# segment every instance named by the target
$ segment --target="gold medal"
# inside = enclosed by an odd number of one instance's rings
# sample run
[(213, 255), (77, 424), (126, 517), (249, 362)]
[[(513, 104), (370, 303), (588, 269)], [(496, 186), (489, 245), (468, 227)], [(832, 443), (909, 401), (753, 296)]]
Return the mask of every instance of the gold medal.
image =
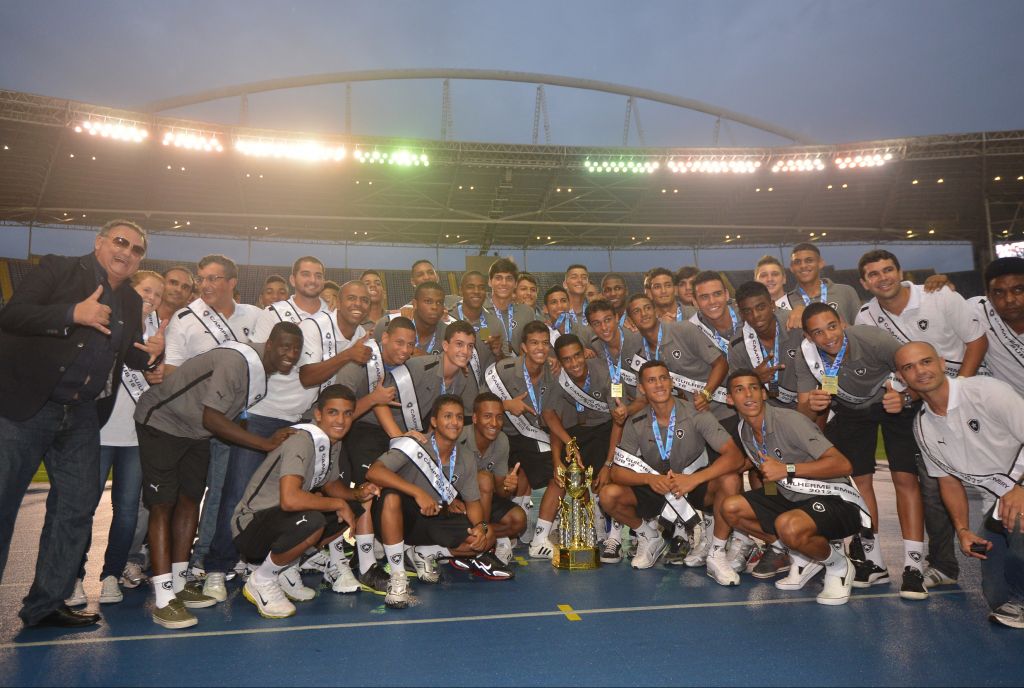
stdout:
[(775, 496), (778, 494), (777, 483), (776, 481), (765, 481), (764, 486), (764, 494), (767, 496)]
[(835, 395), (839, 393), (838, 375), (823, 375), (821, 379), (821, 389), (831, 395)]
[(612, 382), (611, 385), (611, 397), (620, 399), (623, 398), (623, 387), (622, 383), (616, 383)]
[(490, 331), (489, 327), (481, 327), (478, 331), (478, 338), (482, 341), (486, 341), (490, 336)]

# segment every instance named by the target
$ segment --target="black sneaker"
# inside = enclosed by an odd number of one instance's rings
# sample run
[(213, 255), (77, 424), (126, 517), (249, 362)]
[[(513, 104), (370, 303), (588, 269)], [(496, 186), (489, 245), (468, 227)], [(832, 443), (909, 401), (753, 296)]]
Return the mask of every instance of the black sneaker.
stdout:
[(924, 576), (922, 570), (909, 566), (904, 567), (903, 580), (899, 594), (901, 598), (912, 600), (923, 600), (928, 598), (928, 591), (924, 584)]
[(787, 552), (781, 551), (772, 547), (768, 547), (754, 567), (750, 575), (757, 579), (770, 579), (780, 574), (788, 572), (791, 567), (791, 560)]
[(474, 558), (466, 560), (472, 566), (472, 572), (475, 576), (494, 581), (509, 580), (514, 579), (514, 573), (512, 569), (503, 564), (492, 552), (487, 551)]
[(848, 557), (855, 562), (863, 562), (867, 561), (867, 557), (863, 547), (860, 533), (852, 537), (848, 549)]
[(853, 587), (858, 588), (868, 588), (874, 585), (889, 584), (891, 580), (888, 570), (879, 566), (871, 561), (853, 561), (856, 571)]
[(375, 562), (365, 573), (361, 574), (358, 578), (361, 590), (382, 596), (387, 595), (390, 578), (389, 574), (383, 570), (384, 569)]
[(450, 565), (457, 570), (462, 571), (471, 571), (473, 567), (470, 559), (459, 557), (453, 557), (448, 560)]
[(603, 543), (600, 552), (600, 560), (602, 563), (611, 564), (620, 562), (622, 558), (621, 547), (621, 543), (607, 538)]

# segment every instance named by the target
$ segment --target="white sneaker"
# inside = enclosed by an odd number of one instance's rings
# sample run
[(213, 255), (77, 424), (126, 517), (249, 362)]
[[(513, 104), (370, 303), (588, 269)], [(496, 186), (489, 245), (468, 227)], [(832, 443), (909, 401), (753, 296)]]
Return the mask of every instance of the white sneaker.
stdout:
[(290, 617), (295, 614), (296, 608), (287, 598), (276, 580), (261, 584), (256, 582), (255, 577), (250, 577), (243, 587), (243, 596), (256, 606), (261, 616), (274, 619)]
[(846, 557), (847, 569), (845, 576), (829, 575), (827, 569), (822, 590), (815, 599), (820, 604), (834, 606), (842, 605), (848, 602), (851, 594), (853, 580), (855, 575), (855, 569), (850, 559)]
[(423, 556), (420, 552), (418, 547), (411, 547), (406, 550), (412, 560), (418, 579), (424, 583), (433, 584), (438, 583), (440, 577), (435, 556)]
[(743, 572), (746, 568), (747, 559), (751, 554), (754, 549), (754, 543), (741, 541), (734, 536), (729, 542), (726, 549), (726, 556), (732, 569), (738, 573)]
[(956, 585), (957, 579), (951, 577), (940, 570), (929, 565), (924, 571), (924, 584), (926, 588), (930, 588), (951, 585)]
[(227, 600), (226, 579), (226, 574), (222, 572), (210, 572), (205, 579), (202, 590), (203, 594), (214, 599), (218, 602), (223, 602)]
[(356, 592), (360, 589), (360, 585), (352, 570), (348, 562), (344, 561), (340, 566), (329, 566), (323, 577), (325, 583), (329, 585), (334, 593), (347, 594)]
[(536, 539), (530, 543), (528, 552), (531, 559), (553, 559), (554, 547), (547, 537), (542, 539)]
[(98, 601), (102, 604), (120, 603), (123, 599), (123, 594), (120, 588), (117, 577), (109, 575), (102, 580), (101, 594)]
[(726, 551), (722, 550), (718, 550), (707, 557), (706, 562), (706, 574), (722, 586), (735, 586), (739, 584), (740, 580), (739, 575), (732, 566)]
[(304, 585), (301, 575), (297, 567), (293, 565), (282, 570), (278, 576), (277, 582), (284, 594), (291, 600), (298, 602), (303, 602), (311, 600), (315, 598), (316, 594), (315, 590)]
[(496, 543), (494, 552), (496, 557), (504, 564), (507, 565), (513, 560), (513, 548), (510, 540), (503, 538)]
[(384, 602), (387, 607), (401, 609), (408, 607), (412, 600), (412, 596), (409, 588), (407, 576), (391, 576)]
[(793, 561), (786, 577), (776, 580), (775, 587), (781, 590), (800, 590), (824, 568), (820, 562), (812, 561), (802, 566)]
[(647, 569), (653, 567), (665, 552), (667, 548), (667, 544), (663, 537), (659, 533), (652, 537), (648, 537), (638, 534), (637, 538), (638, 542), (637, 554), (632, 558), (631, 565), (633, 569)]
[(65, 599), (65, 604), (70, 607), (86, 605), (88, 601), (84, 588), (82, 579), (76, 579), (75, 585), (71, 596)]
[(711, 546), (710, 535), (701, 528), (700, 539), (695, 538), (695, 541), (689, 553), (684, 559), (684, 565), (692, 568), (705, 566)]
[(329, 561), (329, 556), (326, 549), (320, 549), (317, 553), (307, 558), (299, 567), (301, 571), (315, 571), (322, 572), (326, 571)]
[(130, 561), (126, 565), (120, 581), (122, 586), (129, 589), (133, 589), (145, 583), (148, 578), (139, 563)]

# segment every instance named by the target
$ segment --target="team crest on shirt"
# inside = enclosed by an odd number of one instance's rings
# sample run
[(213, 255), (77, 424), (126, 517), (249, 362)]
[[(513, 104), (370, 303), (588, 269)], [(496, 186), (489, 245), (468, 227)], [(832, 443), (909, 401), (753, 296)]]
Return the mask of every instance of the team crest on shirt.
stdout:
[(246, 327), (242, 329), (244, 333), (247, 337), (250, 333), (250, 329)]
[(675, 438), (681, 440), (683, 439), (685, 435), (685, 431), (683, 429), (679, 428), (675, 430)]
[(812, 503), (812, 509), (817, 512), (822, 513), (826, 510), (824, 506), (820, 501), (816, 501)]
[(323, 452), (327, 450), (326, 449), (324, 445), (321, 445), (317, 447), (317, 451), (319, 452)]
[(774, 451), (774, 455), (775, 454), (777, 458), (781, 460), (783, 456), (783, 454), (780, 448), (776, 447)]
[(681, 357), (681, 350), (676, 349), (678, 350), (673, 350), (671, 353), (672, 357), (676, 359), (680, 359)]
[(794, 349), (788, 349), (787, 352), (788, 357), (793, 358), (797, 357), (796, 356), (796, 350)]
[(926, 319), (922, 319), (917, 321), (917, 324), (920, 330), (923, 331), (927, 330), (929, 323), (930, 322)]
[(838, 311), (839, 306), (838, 302), (829, 302), (828, 305), (834, 309)]
[(493, 470), (495, 465), (496, 464), (492, 461), (487, 464), (486, 469), (493, 472)]
[(593, 396), (595, 399), (599, 399), (602, 397), (602, 393), (599, 391), (595, 391), (594, 393), (593, 391)]
[(980, 430), (980, 422), (976, 419), (970, 419), (967, 424), (973, 432), (978, 433)]
[(509, 320), (510, 329), (514, 329), (516, 328), (518, 324), (516, 320), (512, 319)]
[(854, 373), (859, 376), (863, 377), (866, 373), (868, 368), (864, 367), (859, 367), (854, 370)]

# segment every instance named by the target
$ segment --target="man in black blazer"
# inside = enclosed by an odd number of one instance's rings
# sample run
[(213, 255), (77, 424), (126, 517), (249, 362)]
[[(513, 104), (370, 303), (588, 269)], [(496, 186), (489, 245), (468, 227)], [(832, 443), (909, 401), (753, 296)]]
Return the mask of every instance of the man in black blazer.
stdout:
[(163, 331), (142, 344), (142, 300), (129, 283), (147, 249), (145, 230), (129, 220), (107, 222), (96, 237), (94, 253), (80, 257), (45, 256), (25, 278), (0, 314), (0, 454), (0, 577), (6, 565), (13, 529), (22, 498), (43, 459), (51, 483), (41, 537), (34, 581), (19, 614), (26, 625), (86, 626), (97, 622), (100, 615), (71, 611), (63, 602), (73, 589), (77, 571), (89, 539), (94, 511), (99, 500), (99, 429), (109, 414), (118, 389), (122, 365), (146, 371), (158, 364), (163, 348)]

